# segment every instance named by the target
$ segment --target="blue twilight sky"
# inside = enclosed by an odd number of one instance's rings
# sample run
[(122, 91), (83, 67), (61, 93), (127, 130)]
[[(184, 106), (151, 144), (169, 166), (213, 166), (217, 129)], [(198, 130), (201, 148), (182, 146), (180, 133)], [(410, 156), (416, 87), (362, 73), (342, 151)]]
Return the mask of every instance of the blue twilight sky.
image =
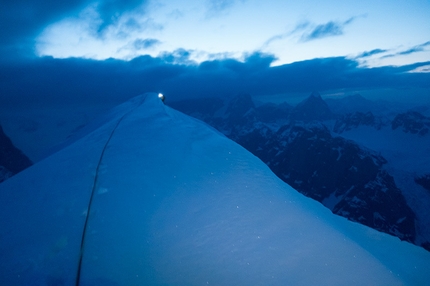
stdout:
[(430, 98), (430, 1), (426, 0), (299, 1), (273, 0), (181, 0), (80, 0), (58, 1), (2, 0), (0, 8), (0, 103), (41, 101), (52, 99), (69, 101), (86, 99), (97, 100), (101, 97), (126, 99), (146, 91), (168, 92), (170, 99), (207, 96), (233, 96), (239, 93), (249, 93), (253, 96), (291, 96), (299, 93), (308, 94), (315, 89), (326, 95), (342, 95), (369, 90), (380, 90), (394, 98), (401, 93), (411, 99), (418, 94), (422, 98)]
[(147, 1), (129, 1), (128, 5), (118, 1), (88, 2), (66, 15), (46, 24), (34, 40), (37, 55), (48, 55), (61, 58), (73, 56), (97, 59), (115, 58), (120, 59), (130, 59), (140, 55), (148, 54), (155, 57), (163, 53), (170, 53), (178, 49), (184, 49), (190, 53), (190, 59), (199, 62), (212, 59), (229, 58), (242, 59), (244, 55), (257, 51), (274, 55), (278, 59), (272, 64), (277, 65), (315, 58), (341, 56), (356, 58), (363, 64), (370, 66), (393, 65), (401, 65), (430, 60), (430, 0), (413, 0), (383, 1), (365, 0), (359, 1), (317, 0), (297, 1), (275, 0), (180, 0), (151, 0)]

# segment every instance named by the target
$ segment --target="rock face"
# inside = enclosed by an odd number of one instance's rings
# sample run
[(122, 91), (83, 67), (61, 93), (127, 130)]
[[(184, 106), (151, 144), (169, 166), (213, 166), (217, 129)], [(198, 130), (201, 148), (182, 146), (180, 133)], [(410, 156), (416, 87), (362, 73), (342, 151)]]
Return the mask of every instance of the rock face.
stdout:
[(428, 134), (430, 127), (430, 118), (425, 116), (418, 112), (414, 111), (409, 111), (409, 112), (398, 114), (394, 119), (392, 123), (392, 129), (402, 128), (403, 132), (408, 133), (417, 134), (422, 136)]
[[(265, 122), (249, 96), (240, 96), (233, 99), (223, 107), (225, 112), (216, 112), (218, 117), (203, 117), (202, 119), (244, 147), (265, 162), (277, 176), (303, 194), (320, 202), (334, 213), (384, 232), (397, 236), (401, 239), (412, 242), (416, 239), (415, 222), (415, 215), (403, 196), (401, 190), (397, 187), (393, 178), (384, 168), (386, 161), (380, 154), (364, 148), (349, 140), (339, 137), (334, 137), (324, 123), (324, 120), (333, 119), (333, 115), (319, 94), (314, 93), (292, 110), (284, 109), (282, 116), (275, 117), (282, 125), (265, 124), (276, 122), (272, 119)], [(346, 114), (337, 120), (334, 131), (339, 133), (362, 125), (373, 126), (376, 130), (383, 125), (382, 120), (371, 113), (356, 112), (352, 114)], [(265, 114), (269, 114), (271, 105), (265, 105)]]
[(2, 127), (0, 125), (0, 183), (17, 173), (32, 165), (32, 162), (19, 150), (13, 145), (11, 141), (6, 135), (3, 131)]

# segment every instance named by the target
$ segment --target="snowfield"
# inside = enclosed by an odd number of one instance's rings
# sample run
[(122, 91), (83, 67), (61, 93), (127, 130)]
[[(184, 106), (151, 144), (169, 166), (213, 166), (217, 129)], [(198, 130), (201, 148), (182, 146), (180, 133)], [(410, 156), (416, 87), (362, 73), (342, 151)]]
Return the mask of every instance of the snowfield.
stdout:
[(238, 145), (207, 125), (165, 106), (156, 94), (144, 94), (119, 106), (106, 116), (85, 128), (62, 149), (13, 177), (0, 185), (0, 285), (362, 285), (424, 285), (430, 281), (430, 253), (421, 248), (335, 215), (319, 203), (302, 195), (276, 177), (263, 162)]

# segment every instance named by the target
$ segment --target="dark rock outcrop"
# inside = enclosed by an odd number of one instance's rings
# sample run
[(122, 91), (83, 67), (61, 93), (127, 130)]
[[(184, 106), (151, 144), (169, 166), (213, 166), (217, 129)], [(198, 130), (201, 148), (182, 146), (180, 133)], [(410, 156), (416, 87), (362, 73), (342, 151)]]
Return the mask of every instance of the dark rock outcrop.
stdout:
[(6, 135), (3, 131), (2, 127), (0, 125), (0, 183), (15, 174), (19, 172), (32, 165), (32, 163), (27, 156), (26, 156), (18, 149), (13, 145), (11, 141)]
[(373, 127), (379, 131), (384, 124), (382, 119), (374, 116), (372, 112), (363, 113), (361, 112), (356, 112), (354, 113), (345, 114), (338, 119), (337, 119), (335, 124), (333, 128), (333, 131), (340, 134), (341, 133), (356, 128), (360, 126), (369, 126)]
[(418, 176), (414, 178), (415, 182), (423, 187), (429, 191), (430, 191), (430, 172), (429, 174), (425, 174), (420, 176)]
[(403, 132), (408, 133), (414, 134), (418, 134), (422, 136), (429, 133), (430, 127), (430, 118), (423, 115), (418, 112), (414, 111), (408, 111), (410, 112), (402, 113), (397, 115), (392, 122), (392, 129), (394, 130), (398, 128), (402, 128)]

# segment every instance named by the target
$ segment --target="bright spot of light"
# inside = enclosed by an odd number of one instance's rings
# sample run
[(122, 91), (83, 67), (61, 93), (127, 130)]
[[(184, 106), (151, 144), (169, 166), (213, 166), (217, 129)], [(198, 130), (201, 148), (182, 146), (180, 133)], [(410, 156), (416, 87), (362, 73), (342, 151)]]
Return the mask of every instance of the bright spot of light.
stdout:
[(161, 93), (158, 94), (158, 98), (160, 98), (163, 102), (165, 98), (163, 94)]

